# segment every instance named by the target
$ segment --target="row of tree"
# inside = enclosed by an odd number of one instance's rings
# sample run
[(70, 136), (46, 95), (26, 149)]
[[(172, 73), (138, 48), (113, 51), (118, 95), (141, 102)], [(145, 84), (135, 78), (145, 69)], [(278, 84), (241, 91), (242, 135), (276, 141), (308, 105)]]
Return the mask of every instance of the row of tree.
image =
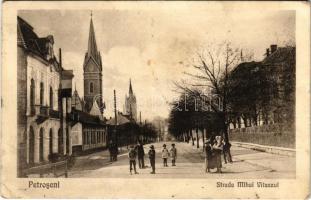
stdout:
[(260, 120), (268, 124), (268, 115), (272, 106), (280, 107), (280, 101), (274, 102), (278, 98), (274, 98), (280, 93), (279, 81), (277, 77), (271, 75), (271, 66), (262, 64), (261, 62), (253, 62), (251, 54), (245, 56), (239, 48), (232, 48), (230, 43), (226, 42), (217, 46), (211, 45), (201, 51), (191, 60), (185, 73), (189, 78), (175, 83), (177, 90), (180, 94), (179, 99), (172, 103), (169, 120), (169, 132), (177, 138), (185, 138), (185, 135), (190, 135), (191, 130), (196, 130), (201, 129), (209, 134), (204, 137), (211, 137), (216, 134), (222, 134), (227, 142), (229, 141), (228, 132), (228, 128), (231, 122), (236, 127), (241, 127), (241, 118), (246, 126), (257, 125)]
[(110, 139), (115, 142), (116, 142), (118, 146), (125, 146), (133, 144), (136, 144), (138, 140), (142, 141), (144, 143), (150, 143), (155, 141), (157, 137), (157, 132), (156, 127), (149, 123), (139, 124), (131, 122), (130, 123), (126, 123), (121, 125), (115, 126), (109, 126)]

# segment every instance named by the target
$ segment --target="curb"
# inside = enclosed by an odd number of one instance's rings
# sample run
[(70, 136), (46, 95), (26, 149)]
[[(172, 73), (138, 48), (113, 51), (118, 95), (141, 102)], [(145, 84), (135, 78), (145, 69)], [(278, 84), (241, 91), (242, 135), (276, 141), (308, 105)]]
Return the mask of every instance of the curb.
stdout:
[(296, 151), (295, 149), (280, 147), (272, 146), (268, 146), (256, 144), (251, 143), (237, 142), (233, 142), (232, 140), (231, 144), (235, 146), (245, 148), (254, 150), (258, 151), (265, 152), (273, 154), (283, 155), (293, 157), (297, 156), (296, 155)]

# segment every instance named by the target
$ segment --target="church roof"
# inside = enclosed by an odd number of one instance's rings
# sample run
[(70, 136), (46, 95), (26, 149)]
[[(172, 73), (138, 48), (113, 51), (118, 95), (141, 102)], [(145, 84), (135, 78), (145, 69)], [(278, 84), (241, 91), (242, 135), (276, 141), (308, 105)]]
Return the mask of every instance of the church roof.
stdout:
[(129, 95), (132, 95), (133, 94), (132, 83), (131, 85), (131, 80), (130, 78), (129, 91)]
[(84, 67), (91, 58), (96, 64), (97, 64), (101, 71), (102, 69), (101, 55), (97, 48), (95, 33), (93, 22), (92, 18), (91, 17), (90, 24), (89, 35), (88, 44), (88, 48), (87, 52), (85, 56), (84, 65)]

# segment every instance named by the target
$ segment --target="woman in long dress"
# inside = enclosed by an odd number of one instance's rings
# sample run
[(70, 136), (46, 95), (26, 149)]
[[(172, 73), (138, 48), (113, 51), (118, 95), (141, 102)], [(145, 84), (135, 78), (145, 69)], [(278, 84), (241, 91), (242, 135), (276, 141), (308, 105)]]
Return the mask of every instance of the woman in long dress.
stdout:
[(216, 173), (221, 173), (222, 164), (221, 157), (223, 149), (222, 137), (220, 136), (216, 136), (216, 141), (213, 146), (213, 150), (215, 158), (215, 162), (217, 170)]

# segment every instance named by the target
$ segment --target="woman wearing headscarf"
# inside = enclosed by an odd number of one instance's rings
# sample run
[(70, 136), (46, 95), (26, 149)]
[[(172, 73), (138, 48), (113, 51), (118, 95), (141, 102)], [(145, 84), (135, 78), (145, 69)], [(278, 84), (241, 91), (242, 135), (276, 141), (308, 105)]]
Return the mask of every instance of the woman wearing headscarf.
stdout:
[(221, 159), (221, 157), (223, 149), (222, 137), (220, 136), (216, 136), (216, 141), (213, 146), (213, 151), (215, 156), (215, 160), (216, 164), (215, 162), (217, 169), (216, 173), (221, 173), (222, 164)]

